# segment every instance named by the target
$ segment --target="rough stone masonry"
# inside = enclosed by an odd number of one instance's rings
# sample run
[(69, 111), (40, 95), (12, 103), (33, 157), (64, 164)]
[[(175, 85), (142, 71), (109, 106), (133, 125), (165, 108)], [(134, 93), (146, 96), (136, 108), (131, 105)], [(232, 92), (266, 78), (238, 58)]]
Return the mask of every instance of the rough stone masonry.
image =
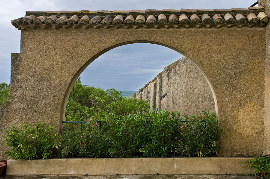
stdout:
[(168, 66), (151, 81), (144, 86), (144, 87), (134, 94), (135, 98), (147, 100), (150, 105), (154, 108), (161, 110), (178, 111), (183, 115), (193, 115), (198, 114), (204, 111), (209, 112), (215, 112), (215, 100), (212, 94), (211, 88), (208, 83), (204, 75), (200, 70), (190, 59), (184, 57), (179, 60)]

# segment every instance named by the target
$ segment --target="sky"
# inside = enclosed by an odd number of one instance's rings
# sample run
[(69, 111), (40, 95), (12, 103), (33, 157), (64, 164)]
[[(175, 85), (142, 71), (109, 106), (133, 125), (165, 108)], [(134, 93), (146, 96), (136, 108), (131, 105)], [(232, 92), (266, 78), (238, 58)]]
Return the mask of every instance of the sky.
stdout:
[[(10, 53), (20, 53), (20, 31), (11, 25), (10, 21), (17, 18), (25, 16), (25, 11), (39, 11), (70, 10), (74, 11), (79, 10), (127, 10), (164, 9), (217, 9), (240, 8), (246, 8), (253, 4), (257, 0), (158, 0), (73, 0), (0, 0), (0, 83), (10, 83), (11, 63)], [(183, 56), (179, 53), (163, 46), (151, 44), (131, 44), (115, 48), (102, 55), (89, 65), (81, 75), (81, 79), (83, 83), (89, 85), (105, 89), (114, 88), (122, 91), (131, 90), (135, 91), (141, 88), (151, 80), (167, 66)]]

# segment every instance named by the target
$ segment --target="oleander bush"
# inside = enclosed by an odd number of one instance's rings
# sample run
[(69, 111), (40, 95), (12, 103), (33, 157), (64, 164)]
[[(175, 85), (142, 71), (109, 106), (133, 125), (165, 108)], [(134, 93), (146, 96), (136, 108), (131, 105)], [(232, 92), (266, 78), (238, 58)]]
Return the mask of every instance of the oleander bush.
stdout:
[(93, 157), (97, 158), (102, 157), (183, 157), (203, 157), (216, 156), (220, 148), (218, 143), (221, 131), (218, 126), (218, 122), (215, 114), (211, 114), (204, 112), (202, 115), (186, 117), (188, 116), (183, 117), (178, 113), (171, 113), (167, 111), (159, 111), (154, 110), (142, 115), (140, 114), (131, 114), (124, 116), (120, 116), (113, 113), (109, 113), (103, 118), (98, 121), (94, 119), (89, 121), (81, 130), (79, 125), (75, 126), (70, 124), (65, 126), (62, 131), (63, 141), (62, 146), (64, 150), (62, 150), (62, 157)]
[(184, 120), (189, 121), (183, 126), (181, 126), (185, 129), (183, 134), (184, 136), (184, 141), (185, 145), (184, 149), (184, 153), (189, 154), (188, 157), (197, 156), (201, 157), (206, 156), (216, 156), (217, 152), (218, 150), (219, 152), (220, 147), (218, 143), (221, 131), (221, 130), (218, 125), (217, 117), (214, 113), (210, 114), (206, 112), (203, 112), (202, 114), (195, 116), (189, 116), (191, 117), (186, 116), (185, 115)]
[(120, 116), (113, 113), (109, 113), (99, 120), (92, 119), (82, 126), (73, 124), (65, 124), (60, 134), (56, 133), (52, 126), (44, 124), (26, 125), (22, 128), (18, 127), (12, 127), (7, 133), (7, 143), (10, 149), (7, 153), (12, 159), (27, 159), (64, 158), (85, 157), (98, 158), (111, 157), (115, 158), (126, 157), (205, 157), (216, 156), (219, 149), (219, 137), (221, 131), (218, 126), (218, 122), (215, 114), (204, 113), (196, 116), (183, 117), (178, 113), (171, 113), (167, 111), (159, 111), (154, 110), (144, 114), (131, 114), (124, 116)]
[(57, 157), (59, 156), (58, 152), (60, 151), (60, 135), (55, 131), (53, 127), (44, 123), (39, 123), (33, 125), (25, 124), (18, 127), (14, 127), (10, 128), (7, 132), (6, 138), (7, 144), (10, 148), (6, 153), (13, 159), (23, 159), (27, 160), (38, 159), (44, 159)]

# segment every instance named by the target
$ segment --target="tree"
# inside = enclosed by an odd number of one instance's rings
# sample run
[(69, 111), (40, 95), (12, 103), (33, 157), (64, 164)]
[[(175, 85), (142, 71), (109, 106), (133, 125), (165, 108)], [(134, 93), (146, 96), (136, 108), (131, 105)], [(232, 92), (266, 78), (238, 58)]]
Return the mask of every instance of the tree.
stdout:
[[(70, 94), (66, 109), (66, 115), (65, 113), (66, 120), (71, 121), (84, 121), (90, 118), (99, 118), (109, 113), (113, 113), (120, 116), (123, 115), (127, 115), (131, 113), (144, 113), (150, 110), (150, 105), (145, 101), (133, 98), (126, 98), (122, 97), (120, 92), (114, 89), (110, 89), (105, 91), (102, 89), (84, 85), (81, 82), (79, 78), (75, 84)], [(10, 91), (10, 85), (5, 83), (0, 83), (0, 111), (4, 107), (8, 100)]]
[(80, 79), (78, 79), (73, 87), (68, 100), (65, 116), (67, 121), (84, 121), (90, 118), (100, 118), (104, 117), (107, 113), (113, 113), (120, 116), (123, 115), (127, 115), (131, 113), (135, 114), (136, 113), (144, 113), (150, 110), (150, 105), (146, 101), (133, 98), (126, 98), (122, 97), (120, 92), (114, 89), (110, 89), (105, 91), (103, 89), (91, 87), (92, 86), (86, 86), (81, 83)]

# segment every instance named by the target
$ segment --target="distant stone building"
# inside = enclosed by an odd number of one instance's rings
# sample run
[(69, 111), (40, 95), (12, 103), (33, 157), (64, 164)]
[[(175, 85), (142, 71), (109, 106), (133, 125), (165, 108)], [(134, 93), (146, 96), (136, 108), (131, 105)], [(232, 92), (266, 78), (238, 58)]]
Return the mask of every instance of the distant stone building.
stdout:
[(198, 67), (189, 59), (184, 57), (179, 60), (168, 66), (151, 81), (136, 93), (134, 95), (135, 98), (144, 99), (148, 101), (150, 105), (154, 108), (162, 109), (166, 109), (170, 111), (179, 111), (183, 114), (197, 114), (203, 111), (215, 112), (215, 108), (214, 99), (210, 88), (205, 77)]

